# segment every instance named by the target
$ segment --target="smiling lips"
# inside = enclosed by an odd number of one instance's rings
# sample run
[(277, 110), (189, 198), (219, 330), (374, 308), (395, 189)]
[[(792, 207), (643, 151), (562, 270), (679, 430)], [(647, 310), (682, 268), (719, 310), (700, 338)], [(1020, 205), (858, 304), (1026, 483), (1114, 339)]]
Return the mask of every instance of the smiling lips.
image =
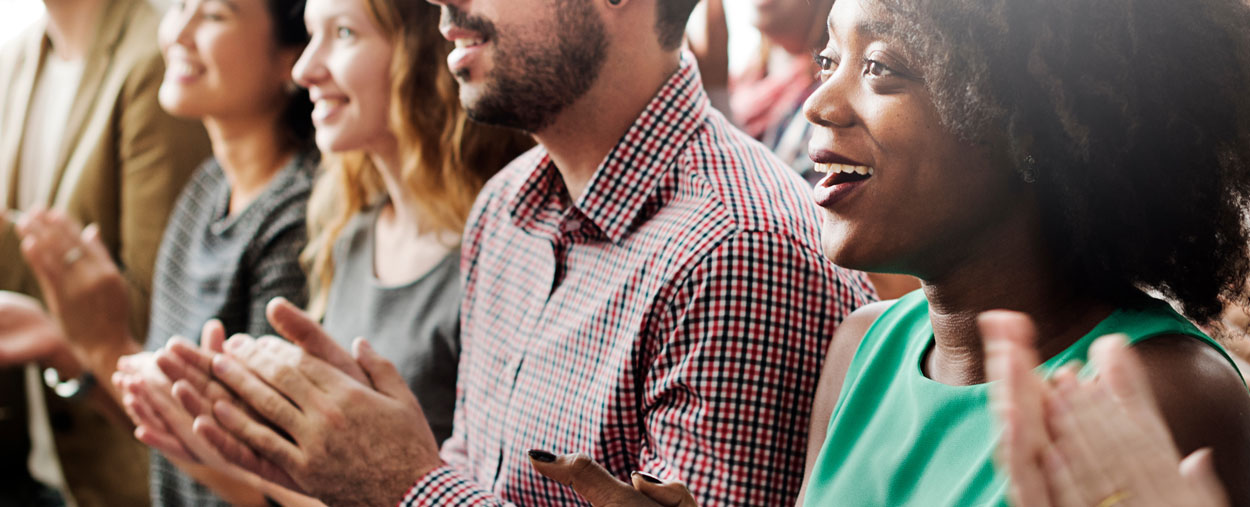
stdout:
[(828, 209), (844, 199), (875, 174), (875, 168), (866, 165), (833, 163), (817, 163), (814, 170), (827, 175), (816, 186), (813, 190), (813, 196), (818, 205)]

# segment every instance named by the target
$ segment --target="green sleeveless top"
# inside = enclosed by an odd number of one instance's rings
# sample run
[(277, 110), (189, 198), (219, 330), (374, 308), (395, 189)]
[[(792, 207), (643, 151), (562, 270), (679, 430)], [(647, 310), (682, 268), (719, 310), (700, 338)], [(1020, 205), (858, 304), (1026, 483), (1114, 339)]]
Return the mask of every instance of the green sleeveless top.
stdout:
[[(987, 384), (953, 387), (927, 378), (921, 368), (924, 356), (933, 343), (928, 304), (921, 290), (899, 299), (872, 324), (851, 362), (838, 402), (832, 414), (827, 437), (816, 461), (806, 492), (804, 506), (947, 506), (1006, 505), (1006, 476), (996, 470), (993, 459), (1000, 430), (989, 409)], [(1047, 375), (1072, 360), (1086, 360), (1089, 346), (1100, 336), (1116, 333), (1126, 334), (1131, 344), (1162, 335), (1187, 335), (1206, 342), (1228, 357), (1221, 347), (1163, 302), (1149, 299), (1134, 307), (1116, 310), (1079, 341), (1038, 368)]]

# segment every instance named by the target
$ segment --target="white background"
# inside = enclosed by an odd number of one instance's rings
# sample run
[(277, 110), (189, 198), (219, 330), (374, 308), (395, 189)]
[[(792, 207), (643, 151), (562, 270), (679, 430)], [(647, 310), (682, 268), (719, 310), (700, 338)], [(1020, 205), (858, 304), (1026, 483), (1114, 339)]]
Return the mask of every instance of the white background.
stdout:
[[(42, 1), (36, 0), (0, 0), (0, 38), (0, 44), (6, 43), (40, 17), (44, 10)], [(0, 69), (0, 76), (7, 73), (7, 69)]]

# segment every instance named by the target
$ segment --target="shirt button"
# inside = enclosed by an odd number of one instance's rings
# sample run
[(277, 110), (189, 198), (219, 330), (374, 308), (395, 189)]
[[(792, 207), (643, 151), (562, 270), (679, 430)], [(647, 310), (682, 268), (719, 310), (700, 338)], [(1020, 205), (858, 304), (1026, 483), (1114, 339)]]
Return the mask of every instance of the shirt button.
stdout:
[(563, 223), (562, 230), (567, 233), (571, 233), (579, 231), (582, 227), (582, 221), (578, 219), (571, 219)]

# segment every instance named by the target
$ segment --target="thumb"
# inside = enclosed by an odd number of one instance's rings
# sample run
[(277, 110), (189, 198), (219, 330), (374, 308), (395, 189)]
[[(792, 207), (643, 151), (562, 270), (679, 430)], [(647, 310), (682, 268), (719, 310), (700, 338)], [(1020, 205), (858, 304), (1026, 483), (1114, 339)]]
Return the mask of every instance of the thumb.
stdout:
[(364, 338), (357, 338), (353, 344), (353, 349), (356, 360), (373, 385), (374, 389), (392, 398), (402, 396), (411, 396), (411, 392), (403, 377), (399, 373), (393, 363), (380, 356)]
[(368, 379), (353, 357), (330, 337), (315, 320), (284, 298), (275, 298), (267, 304), (266, 313), (269, 321), (278, 334), (300, 347), (307, 353), (324, 361), (362, 383), (369, 384)]
[(680, 482), (664, 482), (652, 475), (644, 472), (635, 472), (631, 475), (634, 488), (655, 502), (665, 507), (698, 507), (695, 500), (684, 484)]
[(94, 223), (90, 223), (81, 231), (81, 238), (87, 249), (91, 250), (95, 256), (106, 259), (110, 257), (107, 248), (103, 243), (98, 225)]
[[(200, 344), (202, 350), (211, 353), (220, 353), (224, 352), (224, 344), (226, 337), (224, 325), (220, 320), (212, 319), (206, 323), (202, 329)], [(201, 368), (207, 371), (211, 371), (211, 366), (207, 368)]]
[(656, 506), (656, 503), (612, 475), (590, 457), (582, 453), (559, 456), (540, 450), (530, 450), (529, 455), (535, 471), (572, 489), (593, 506), (611, 506), (615, 507), (634, 506)]
[(1217, 475), (1214, 466), (1212, 450), (1208, 448), (1202, 448), (1191, 454), (1181, 461), (1179, 466), (1180, 474), (1185, 481), (1191, 486), (1193, 492), (1200, 494), (1203, 498), (1211, 501), (1213, 505), (1229, 505), (1224, 488)]

